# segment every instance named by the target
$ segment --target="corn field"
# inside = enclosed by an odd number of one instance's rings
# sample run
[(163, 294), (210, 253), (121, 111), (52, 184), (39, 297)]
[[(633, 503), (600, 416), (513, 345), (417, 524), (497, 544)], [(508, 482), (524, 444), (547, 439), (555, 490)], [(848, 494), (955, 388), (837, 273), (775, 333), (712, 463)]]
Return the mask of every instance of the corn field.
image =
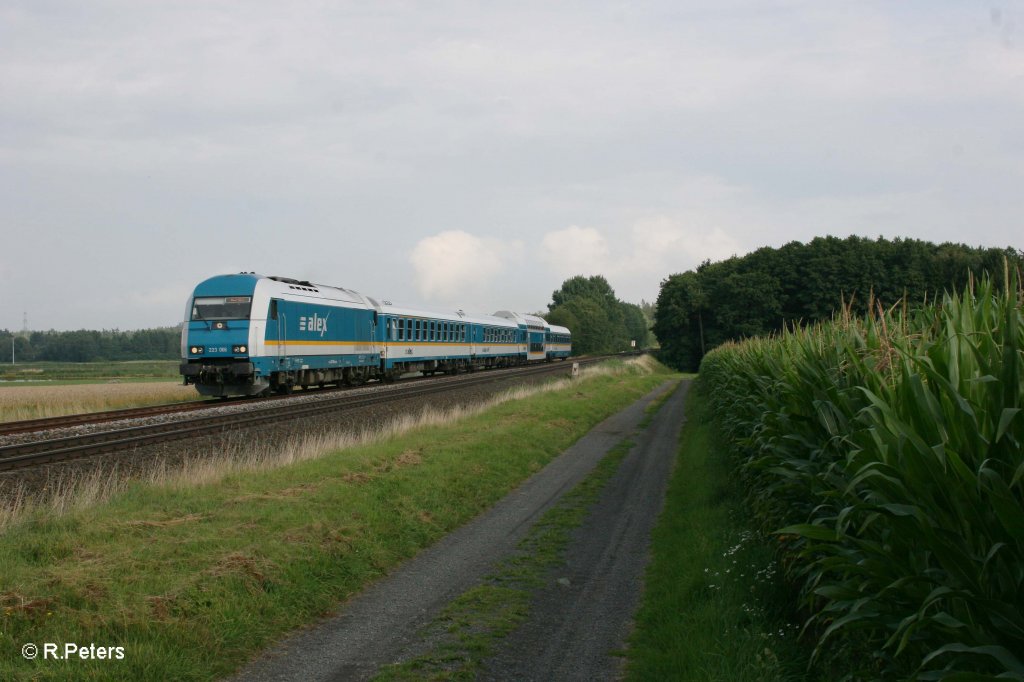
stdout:
[(1024, 342), (1020, 281), (1008, 276), (1001, 292), (987, 279), (921, 310), (879, 309), (866, 319), (843, 314), (825, 324), (720, 347), (705, 357), (699, 379), (718, 425), (734, 452), (753, 512), (766, 529), (777, 533), (787, 573), (801, 586), (802, 606), (810, 615), (804, 634), (816, 639), (815, 656), (857, 662), (853, 678), (981, 679), (1024, 679)]

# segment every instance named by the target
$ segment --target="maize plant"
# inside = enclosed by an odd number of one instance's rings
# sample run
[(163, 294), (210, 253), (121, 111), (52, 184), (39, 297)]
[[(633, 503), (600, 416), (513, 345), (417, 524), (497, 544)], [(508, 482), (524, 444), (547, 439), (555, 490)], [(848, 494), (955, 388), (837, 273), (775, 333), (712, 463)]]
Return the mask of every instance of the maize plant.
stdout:
[(719, 347), (704, 358), (699, 381), (711, 404), (713, 417), (733, 448), (754, 514), (767, 529), (779, 533), (791, 578), (799, 581), (810, 617), (806, 632), (817, 638), (816, 657), (839, 651), (863, 664), (853, 677), (978, 678), (1024, 679), (1024, 321), (1019, 279), (1008, 277), (999, 292), (988, 279), (921, 309), (880, 309), (862, 319), (843, 313), (828, 323)]

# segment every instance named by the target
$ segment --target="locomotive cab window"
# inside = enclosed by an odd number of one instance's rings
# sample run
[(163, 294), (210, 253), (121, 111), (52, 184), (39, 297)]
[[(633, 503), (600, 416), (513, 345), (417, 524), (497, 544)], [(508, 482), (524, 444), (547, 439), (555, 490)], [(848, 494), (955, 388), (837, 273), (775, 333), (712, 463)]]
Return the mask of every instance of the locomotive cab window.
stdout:
[(196, 297), (193, 303), (191, 320), (231, 320), (250, 319), (251, 296), (229, 296), (227, 297)]

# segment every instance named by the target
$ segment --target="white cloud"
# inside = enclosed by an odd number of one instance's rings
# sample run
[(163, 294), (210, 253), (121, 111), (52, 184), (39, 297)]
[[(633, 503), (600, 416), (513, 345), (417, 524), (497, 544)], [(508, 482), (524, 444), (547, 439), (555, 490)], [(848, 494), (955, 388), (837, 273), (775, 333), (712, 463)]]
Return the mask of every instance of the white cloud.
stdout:
[(630, 301), (656, 298), (658, 282), (669, 274), (692, 268), (705, 259), (718, 260), (739, 253), (740, 247), (738, 240), (719, 225), (694, 219), (658, 215), (634, 222), (627, 230), (606, 233), (595, 228), (574, 226), (546, 234), (541, 242), (541, 255), (553, 276), (560, 281), (575, 275), (602, 275), (609, 279), (619, 298)]
[(541, 256), (555, 274), (564, 276), (602, 274), (607, 270), (611, 262), (609, 246), (606, 238), (596, 229), (573, 225), (563, 230), (546, 233), (541, 242)]
[(631, 250), (621, 263), (621, 269), (632, 274), (664, 275), (682, 269), (690, 269), (705, 259), (720, 260), (738, 253), (741, 249), (738, 241), (718, 225), (688, 224), (680, 220), (661, 215), (634, 223), (630, 232)]
[(449, 230), (420, 240), (413, 249), (409, 259), (414, 269), (416, 287), (425, 300), (469, 309), (480, 306), (490, 307), (494, 304), (488, 300), (491, 288), (501, 281), (501, 276), (507, 272), (507, 264), (515, 260), (523, 249), (519, 242), (477, 237), (462, 230)]

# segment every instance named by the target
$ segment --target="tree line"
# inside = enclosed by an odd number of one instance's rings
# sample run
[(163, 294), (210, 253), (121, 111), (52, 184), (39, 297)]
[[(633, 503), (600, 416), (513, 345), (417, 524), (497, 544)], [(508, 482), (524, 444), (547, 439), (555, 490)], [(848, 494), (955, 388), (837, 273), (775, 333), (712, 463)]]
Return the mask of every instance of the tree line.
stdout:
[(82, 362), (175, 359), (180, 356), (181, 327), (167, 327), (129, 331), (112, 330), (36, 331), (25, 334), (0, 329), (0, 358), (10, 362), (13, 339), (15, 362), (53, 361), (58, 362)]
[(810, 323), (829, 318), (845, 304), (856, 314), (863, 314), (872, 303), (887, 307), (905, 300), (914, 305), (934, 299), (944, 291), (962, 290), (969, 278), (985, 272), (999, 276), (1006, 264), (1019, 269), (1024, 261), (1024, 253), (1012, 248), (977, 248), (951, 243), (938, 244), (914, 239), (818, 237), (805, 244), (795, 241), (778, 248), (765, 247), (746, 255), (717, 262), (704, 261), (697, 269), (672, 275), (663, 281), (657, 303), (653, 330), (660, 342), (663, 362), (688, 371), (696, 371), (704, 354), (726, 341), (778, 331), (788, 324)]
[(634, 340), (637, 348), (649, 347), (651, 340), (650, 326), (653, 322), (653, 306), (648, 304), (638, 305), (618, 300), (611, 286), (602, 275), (588, 277), (575, 276), (563, 282), (561, 288), (553, 292), (548, 312), (541, 315), (551, 324), (567, 327), (572, 333), (573, 354), (582, 354), (616, 352), (630, 349)]

